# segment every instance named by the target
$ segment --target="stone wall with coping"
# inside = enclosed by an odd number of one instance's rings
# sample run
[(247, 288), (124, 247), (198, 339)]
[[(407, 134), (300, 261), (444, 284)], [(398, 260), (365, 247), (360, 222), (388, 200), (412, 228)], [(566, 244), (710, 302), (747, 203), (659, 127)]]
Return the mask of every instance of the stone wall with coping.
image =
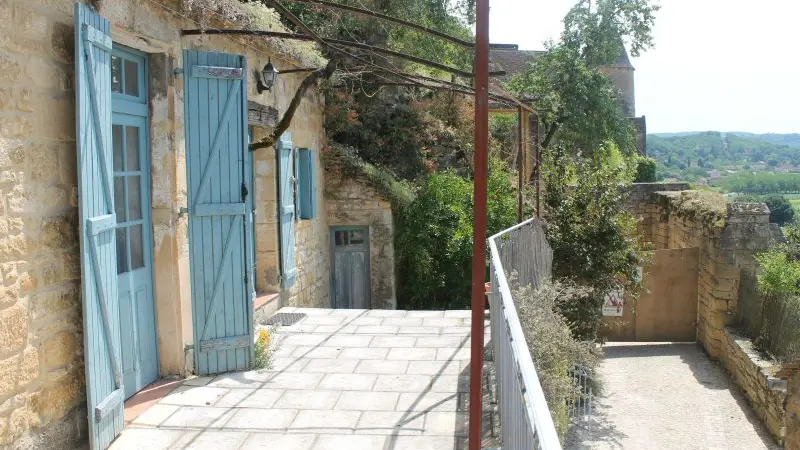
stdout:
[(755, 349), (750, 339), (737, 333), (735, 329), (726, 326), (724, 331), (720, 361), (743, 392), (759, 418), (779, 445), (783, 443), (786, 432), (786, 413), (785, 404), (787, 397), (787, 382), (775, 376), (782, 367), (772, 360), (765, 357)]
[[(80, 286), (81, 271), (78, 238), (74, 84), (74, 0), (6, 0), (0, 3), (0, 136), (0, 448), (70, 448), (86, 437), (86, 427)], [(149, 54), (150, 114), (150, 142), (154, 272), (154, 292), (156, 304), (160, 369), (161, 375), (185, 375), (191, 371), (191, 355), (184, 350), (192, 340), (192, 328), (187, 219), (179, 210), (187, 206), (186, 161), (184, 138), (183, 78), (175, 74), (186, 48), (242, 54), (248, 56), (248, 97), (284, 112), (304, 75), (282, 75), (272, 91), (257, 94), (251, 69), (262, 67), (270, 59), (279, 67), (306, 67), (312, 62), (293, 59), (263, 39), (220, 37), (180, 37), (180, 30), (199, 26), (184, 15), (178, 0), (160, 0), (166, 8), (151, 2), (122, 0), (100, 3), (100, 14), (112, 21), (112, 41)], [(327, 249), (327, 227), (323, 214), (318, 220), (298, 223), (299, 284), (288, 294), (289, 302), (319, 306), (327, 305), (327, 251), (310, 257), (301, 246)], [(289, 129), (297, 146), (323, 148), (323, 96), (313, 88), (306, 94)], [(276, 210), (270, 164), (274, 165), (274, 152), (270, 149), (256, 153), (256, 207), (267, 218)], [(257, 252), (268, 255), (278, 231), (268, 226), (257, 229)], [(204, 19), (208, 27), (235, 28), (211, 15)], [(269, 287), (268, 266), (263, 258), (262, 287)]]
[(768, 208), (764, 204), (729, 203), (718, 193), (688, 190), (679, 190), (686, 184), (635, 184), (628, 205), (629, 210), (640, 219), (639, 231), (651, 249), (690, 248), (695, 247), (699, 248), (700, 266), (698, 289), (697, 339), (712, 358), (719, 358), (723, 340), (724, 328), (734, 323), (738, 306), (738, 287), (740, 270), (744, 267), (753, 267), (756, 263), (752, 255), (769, 247), (771, 236)]
[(800, 450), (800, 371), (797, 371), (788, 383), (788, 394), (786, 404), (786, 433), (784, 442), (785, 450)]
[(326, 160), (325, 171), (327, 182), (325, 186), (325, 209), (329, 226), (346, 225), (369, 227), (370, 261), (371, 309), (396, 309), (394, 251), (394, 229), (391, 203), (361, 177), (342, 174), (341, 166), (331, 159)]
[(769, 210), (764, 203), (728, 203), (720, 194), (701, 191), (683, 190), (684, 184), (647, 184), (634, 186), (627, 208), (641, 219), (638, 230), (652, 249), (699, 248), (697, 338), (711, 358), (719, 359), (745, 394), (757, 414), (776, 440), (782, 443), (785, 432), (785, 413), (786, 385), (774, 376), (781, 367), (757, 352), (749, 339), (741, 336), (732, 328), (738, 320), (740, 275), (743, 268), (752, 269), (756, 267), (755, 254), (768, 248), (774, 238), (774, 229), (769, 223)]

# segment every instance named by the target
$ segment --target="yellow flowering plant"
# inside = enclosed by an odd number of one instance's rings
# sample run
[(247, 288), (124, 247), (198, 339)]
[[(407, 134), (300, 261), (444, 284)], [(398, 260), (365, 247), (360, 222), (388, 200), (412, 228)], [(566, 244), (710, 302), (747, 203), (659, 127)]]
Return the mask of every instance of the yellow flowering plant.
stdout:
[(256, 369), (269, 369), (272, 364), (272, 356), (274, 350), (272, 346), (272, 334), (270, 330), (263, 327), (259, 332), (256, 339), (254, 352), (255, 354), (255, 358), (254, 365)]

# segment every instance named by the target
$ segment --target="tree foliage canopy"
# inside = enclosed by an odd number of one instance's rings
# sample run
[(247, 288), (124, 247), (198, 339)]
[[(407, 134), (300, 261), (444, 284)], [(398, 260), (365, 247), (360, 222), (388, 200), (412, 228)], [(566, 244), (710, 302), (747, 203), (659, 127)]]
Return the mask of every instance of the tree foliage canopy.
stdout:
[(527, 72), (512, 79), (506, 87), (521, 96), (533, 99), (533, 106), (539, 112), (545, 136), (541, 144), (547, 148), (556, 138), (569, 149), (590, 153), (610, 140), (627, 155), (635, 149), (635, 132), (617, 104), (618, 93), (606, 75), (599, 71), (601, 67), (613, 65), (619, 58), (626, 43), (635, 57), (652, 46), (652, 30), (654, 15), (658, 8), (648, 0), (599, 0), (592, 9), (588, 0), (579, 0), (564, 18), (564, 29), (560, 41), (547, 43), (547, 52), (535, 60)]
[[(430, 176), (425, 180), (412, 204), (398, 213), (395, 243), (398, 278), (398, 309), (463, 309), (469, 307), (470, 301), (473, 225), (473, 185), (471, 181), (451, 171), (443, 171)], [(487, 228), (490, 235), (512, 226), (516, 221), (515, 205), (516, 197), (509, 174), (500, 158), (491, 158), (488, 185), (489, 199), (487, 217)]]
[(547, 188), (544, 192), (545, 222), (544, 228), (554, 254), (553, 278), (573, 281), (592, 290), (592, 294), (563, 305), (563, 312), (572, 325), (576, 335), (583, 339), (596, 339), (601, 319), (601, 308), (604, 294), (621, 285), (636, 290), (634, 273), (641, 264), (641, 242), (637, 232), (636, 221), (625, 209), (626, 188), (632, 181), (635, 168), (611, 143), (599, 150), (593, 159), (571, 157), (563, 147), (557, 146), (547, 153), (543, 168), (544, 182)]

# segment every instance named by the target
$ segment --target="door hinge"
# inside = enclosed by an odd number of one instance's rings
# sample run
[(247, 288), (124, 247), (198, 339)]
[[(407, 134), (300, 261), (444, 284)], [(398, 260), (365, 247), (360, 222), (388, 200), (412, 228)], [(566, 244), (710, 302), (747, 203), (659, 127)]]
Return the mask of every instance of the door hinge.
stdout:
[(241, 196), (242, 202), (245, 202), (249, 193), (247, 186), (245, 183), (242, 183), (241, 188)]
[(184, 74), (184, 70), (185, 69), (177, 67), (179, 68), (175, 68), (173, 72), (175, 76), (179, 76)]

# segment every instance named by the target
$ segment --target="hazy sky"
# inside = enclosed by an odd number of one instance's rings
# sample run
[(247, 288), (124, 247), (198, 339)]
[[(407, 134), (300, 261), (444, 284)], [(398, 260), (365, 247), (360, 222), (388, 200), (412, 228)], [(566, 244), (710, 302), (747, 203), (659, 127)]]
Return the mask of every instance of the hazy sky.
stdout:
[[(662, 9), (657, 14), (654, 34), (656, 47), (632, 61), (636, 69), (636, 113), (647, 116), (648, 132), (700, 131), (705, 130), (789, 133), (800, 132), (800, 3), (796, 0), (661, 0)], [(561, 19), (575, 1), (569, 0), (491, 0), (490, 36), (493, 42), (519, 44), (521, 49), (540, 49), (547, 38), (557, 39), (562, 26)]]

